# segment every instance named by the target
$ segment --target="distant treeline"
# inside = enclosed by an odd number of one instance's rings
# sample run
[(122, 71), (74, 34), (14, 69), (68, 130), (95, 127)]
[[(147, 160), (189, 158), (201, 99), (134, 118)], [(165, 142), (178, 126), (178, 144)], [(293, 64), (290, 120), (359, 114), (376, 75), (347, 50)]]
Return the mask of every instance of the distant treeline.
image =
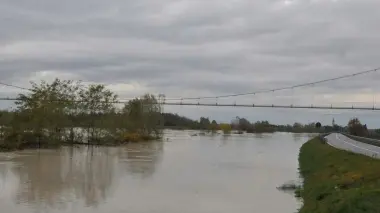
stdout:
[[(240, 131), (251, 133), (290, 132), (308, 132), (306, 133), (315, 132), (319, 132), (322, 130), (317, 128), (315, 123), (305, 125), (298, 123), (293, 124), (295, 125), (276, 125), (272, 124), (267, 121), (263, 121), (251, 122), (244, 118), (237, 117), (229, 123), (218, 123), (214, 120), (210, 120), (209, 118), (202, 117), (198, 120), (193, 120), (189, 118), (176, 114), (168, 113), (163, 113), (164, 125), (166, 128), (181, 129), (206, 130), (223, 130), (219, 127), (229, 125), (231, 130)], [(324, 131), (330, 131), (334, 128), (328, 126), (324, 126)], [(334, 127), (337, 129), (343, 127)]]
[(278, 125), (272, 124), (267, 121), (263, 121), (251, 122), (244, 118), (237, 117), (229, 123), (218, 123), (214, 120), (210, 120), (209, 118), (202, 117), (198, 120), (194, 120), (177, 114), (167, 113), (163, 113), (164, 126), (167, 128), (178, 129), (208, 130), (234, 130), (239, 132), (256, 133), (286, 132), (301, 133), (318, 133), (341, 132), (349, 133), (353, 135), (375, 138), (380, 138), (380, 129), (372, 130), (367, 129), (367, 125), (360, 123), (359, 119), (355, 118), (351, 119), (346, 126), (342, 126), (334, 124), (332, 125), (322, 125), (318, 128), (317, 122), (307, 124), (295, 123), (292, 125)]

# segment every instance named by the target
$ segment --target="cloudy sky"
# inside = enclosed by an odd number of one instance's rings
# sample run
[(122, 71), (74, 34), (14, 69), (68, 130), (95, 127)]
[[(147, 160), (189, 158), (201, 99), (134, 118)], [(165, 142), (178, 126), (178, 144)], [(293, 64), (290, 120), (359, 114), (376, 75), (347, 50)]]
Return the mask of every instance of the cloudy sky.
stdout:
[[(155, 94), (163, 93), (168, 97), (191, 97), (229, 94), (268, 89), (324, 79), (380, 67), (380, 30), (378, 26), (380, 1), (374, 0), (109, 0), (68, 0), (62, 1), (40, 0), (0, 0), (0, 81), (21, 86), (28, 87), (30, 81), (51, 80), (55, 77), (106, 84), (122, 98), (133, 97), (149, 92)], [(379, 86), (380, 72), (349, 79), (316, 85), (312, 87), (267, 94), (220, 100), (224, 103), (289, 104), (351, 106), (349, 105), (373, 106), (373, 99), (380, 101)], [(278, 123), (309, 122), (319, 120), (330, 123), (333, 117), (340, 123), (346, 123), (350, 117), (357, 116), (371, 125), (377, 125), (375, 112), (327, 111), (224, 108), (182, 107), (165, 107), (166, 111), (174, 112), (194, 118), (209, 116), (219, 121), (228, 121), (237, 116), (245, 116), (252, 120), (266, 119)], [(22, 91), (1, 86), (0, 96), (13, 96)], [(1, 107), (7, 107), (10, 103), (0, 102)]]

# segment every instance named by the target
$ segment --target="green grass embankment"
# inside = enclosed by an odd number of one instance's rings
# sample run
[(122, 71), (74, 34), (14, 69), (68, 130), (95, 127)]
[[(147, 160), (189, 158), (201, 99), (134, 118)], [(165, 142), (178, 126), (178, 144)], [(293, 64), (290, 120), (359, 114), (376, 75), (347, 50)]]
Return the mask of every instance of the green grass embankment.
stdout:
[(300, 193), (300, 195), (305, 203), (299, 212), (302, 213), (380, 213), (380, 160), (373, 159), (368, 157), (336, 149), (326, 144), (322, 144), (319, 138), (315, 138), (303, 145), (300, 151), (299, 159), (300, 167), (300, 172), (305, 181)]

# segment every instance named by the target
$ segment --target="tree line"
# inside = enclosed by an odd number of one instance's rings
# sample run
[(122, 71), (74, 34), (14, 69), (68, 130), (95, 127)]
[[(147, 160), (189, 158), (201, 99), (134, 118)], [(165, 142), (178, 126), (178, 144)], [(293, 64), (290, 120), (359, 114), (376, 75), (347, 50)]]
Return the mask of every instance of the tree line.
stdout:
[(155, 96), (148, 94), (141, 97), (129, 101), (121, 107), (116, 106), (118, 96), (103, 85), (97, 84), (85, 85), (79, 81), (62, 80), (56, 79), (51, 83), (42, 81), (38, 84), (32, 81), (30, 91), (19, 95), (15, 104), (15, 109), (8, 111), (2, 111), (0, 114), (0, 147), (3, 149), (13, 149), (35, 147), (45, 147), (58, 146), (65, 143), (73, 144), (80, 143), (106, 145), (119, 144), (132, 141), (148, 140), (161, 137), (163, 123), (161, 111), (161, 106)]
[(270, 133), (278, 131), (289, 132), (317, 132), (318, 130), (313, 123), (304, 125), (297, 123), (293, 125), (276, 125), (272, 124), (268, 121), (263, 121), (251, 122), (244, 118), (237, 117), (229, 123), (218, 123), (214, 120), (210, 120), (210, 119), (206, 117), (202, 117), (198, 120), (193, 120), (189, 118), (176, 114), (168, 113), (163, 113), (165, 128), (182, 129), (205, 130), (211, 131), (222, 130), (226, 132), (234, 131), (238, 132), (257, 133)]
[(245, 118), (236, 117), (229, 123), (218, 123), (214, 120), (201, 116), (199, 120), (194, 120), (177, 114), (167, 113), (163, 113), (165, 128), (182, 129), (205, 130), (212, 131), (221, 130), (225, 132), (229, 132), (233, 130), (242, 133), (242, 132), (253, 133), (266, 133), (281, 132), (304, 133), (318, 133), (341, 132), (345, 132), (357, 136), (380, 138), (380, 129), (374, 130), (369, 130), (366, 124), (362, 124), (358, 118), (352, 118), (345, 127), (334, 123), (331, 125), (323, 125), (319, 122), (313, 122), (306, 124), (297, 123), (285, 125), (276, 125), (266, 121), (251, 122)]

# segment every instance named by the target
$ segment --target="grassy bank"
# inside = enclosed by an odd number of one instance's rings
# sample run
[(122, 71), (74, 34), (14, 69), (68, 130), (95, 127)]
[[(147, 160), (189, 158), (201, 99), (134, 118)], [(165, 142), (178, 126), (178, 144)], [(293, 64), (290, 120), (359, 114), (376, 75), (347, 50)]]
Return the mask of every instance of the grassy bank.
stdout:
[(339, 150), (322, 143), (317, 137), (303, 145), (300, 151), (299, 159), (300, 167), (300, 172), (304, 179), (304, 186), (299, 195), (304, 199), (304, 206), (300, 209), (299, 213), (371, 213), (380, 212), (380, 160), (373, 159), (368, 157)]

